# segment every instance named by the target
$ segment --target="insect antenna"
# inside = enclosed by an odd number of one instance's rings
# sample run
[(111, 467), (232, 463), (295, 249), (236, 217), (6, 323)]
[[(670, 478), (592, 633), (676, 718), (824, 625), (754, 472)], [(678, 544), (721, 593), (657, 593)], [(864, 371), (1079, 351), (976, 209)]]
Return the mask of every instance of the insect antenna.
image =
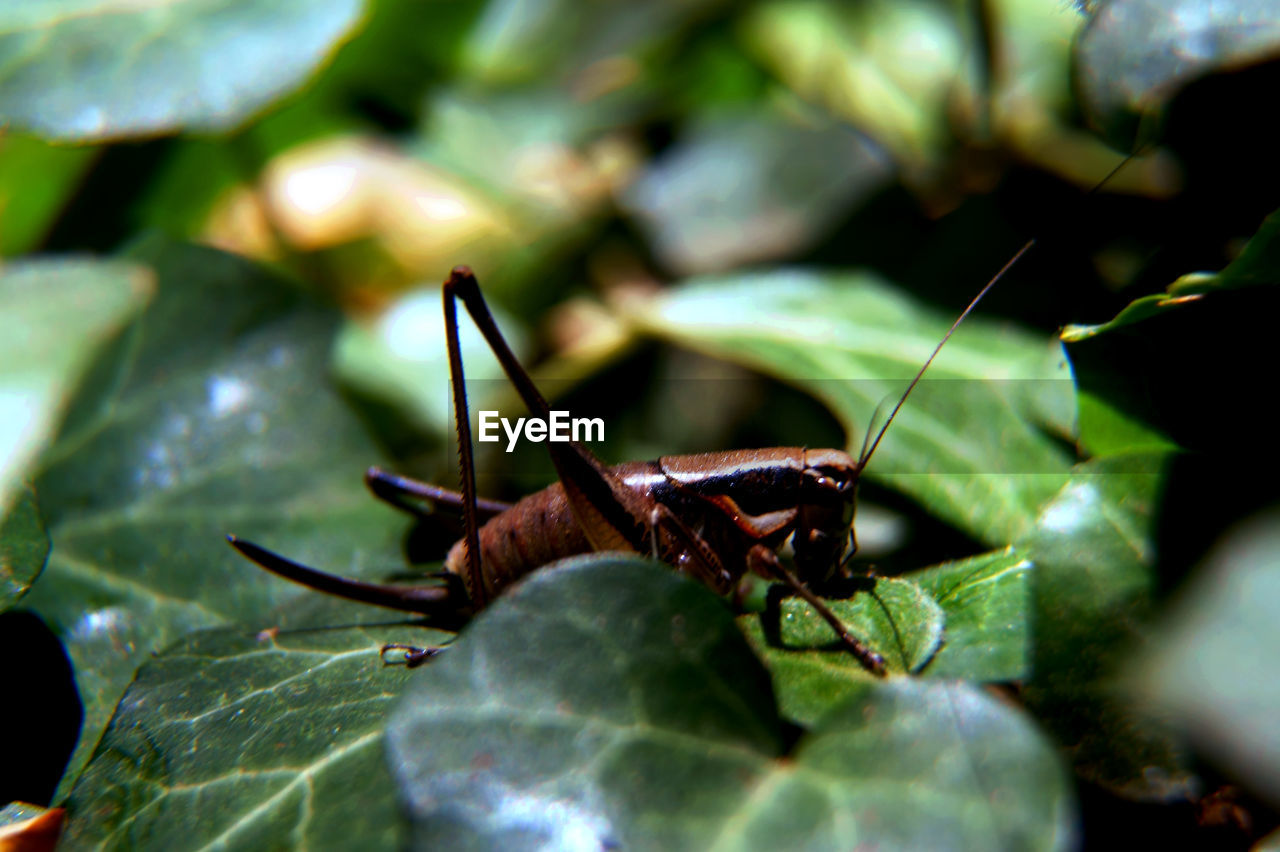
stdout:
[[(885, 422), (876, 433), (868, 448), (865, 437), (863, 447), (858, 459), (857, 468), (859, 473), (864, 470), (880, 443), (884, 435), (904, 404), (940, 351), (960, 325), (993, 287), (1037, 244), (1038, 239), (1033, 237), (1025, 242), (1022, 246), (982, 288), (955, 320), (916, 374), (893, 408)], [(1083, 203), (1099, 191), (1109, 182), (1132, 160), (1141, 154), (1144, 148), (1140, 148), (1122, 159), (1112, 170), (1090, 189), (1079, 202)]]
[(885, 433), (928, 368), (952, 335), (982, 299), (1036, 243), (1036, 238), (1028, 240), (1002, 268), (985, 285), (956, 319), (917, 372), (905, 391), (900, 397), (869, 447), (865, 447), (858, 460), (857, 466), (859, 473), (864, 469), (880, 443)]

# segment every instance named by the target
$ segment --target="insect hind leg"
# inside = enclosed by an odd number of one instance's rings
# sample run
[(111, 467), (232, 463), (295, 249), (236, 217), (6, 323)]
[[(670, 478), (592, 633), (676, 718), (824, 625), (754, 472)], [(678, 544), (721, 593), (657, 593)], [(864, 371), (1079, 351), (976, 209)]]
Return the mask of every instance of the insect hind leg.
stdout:
[(266, 570), (310, 588), (350, 600), (416, 613), (432, 617), (464, 617), (469, 614), (470, 607), (461, 578), (449, 574), (444, 584), (428, 586), (400, 586), (371, 583), (342, 577), (317, 570), (293, 561), (258, 545), (232, 535), (227, 535), (228, 542), (244, 556)]

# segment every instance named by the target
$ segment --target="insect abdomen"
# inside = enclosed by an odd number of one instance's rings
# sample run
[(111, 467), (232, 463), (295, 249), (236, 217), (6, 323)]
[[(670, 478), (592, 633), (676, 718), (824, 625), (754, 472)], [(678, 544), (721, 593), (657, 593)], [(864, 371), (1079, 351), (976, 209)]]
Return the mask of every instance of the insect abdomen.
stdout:
[[(507, 511), (492, 518), (478, 530), (483, 581), (486, 587), (486, 599), (490, 600), (499, 595), (512, 583), (534, 570), (558, 559), (590, 552), (593, 548), (573, 515), (563, 488), (557, 483), (518, 501)], [(446, 557), (445, 569), (467, 580), (465, 543), (464, 539), (455, 543)], [(468, 584), (467, 593), (474, 599), (474, 591)]]

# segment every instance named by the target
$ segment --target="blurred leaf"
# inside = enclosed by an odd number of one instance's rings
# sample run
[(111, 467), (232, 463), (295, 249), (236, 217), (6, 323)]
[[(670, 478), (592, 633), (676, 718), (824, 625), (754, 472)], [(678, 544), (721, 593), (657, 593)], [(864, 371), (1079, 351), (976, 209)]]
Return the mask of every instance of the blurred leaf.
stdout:
[(28, 136), (6, 132), (0, 138), (0, 255), (11, 256), (35, 250), (58, 214), (76, 188), (77, 183), (101, 153), (100, 149), (85, 147), (53, 146)]
[(1272, 3), (1263, 0), (1112, 0), (1090, 4), (1093, 14), (1076, 43), (1075, 64), (1081, 105), (1094, 125), (1102, 128), (1121, 150), (1132, 149), (1141, 115), (1158, 113), (1179, 89), (1194, 79), (1222, 70), (1237, 68), (1280, 55), (1280, 25)]
[(720, 271), (743, 264), (792, 255), (815, 244), (830, 231), (841, 217), (885, 184), (889, 176), (884, 155), (865, 138), (840, 125), (805, 126), (759, 111), (714, 115), (693, 123), (680, 142), (662, 153), (628, 189), (623, 199), (640, 221), (661, 261), (679, 274)]
[[(540, 86), (517, 91), (481, 94), (458, 87), (434, 93), (428, 104), (425, 123), (410, 153), (469, 187), (476, 199), (471, 206), (482, 209), (481, 200), (491, 208), (490, 214), (502, 227), (488, 226), (487, 241), (467, 247), (474, 257), (442, 256), (428, 243), (415, 252), (407, 244), (404, 249), (420, 269), (445, 270), (464, 261), (472, 266), (490, 294), (499, 294), (499, 298), (535, 300), (538, 308), (551, 303), (556, 291), (547, 285), (564, 281), (560, 274), (519, 289), (546, 261), (586, 235), (595, 220), (608, 211), (637, 166), (640, 151), (620, 129), (639, 117), (642, 104), (634, 94), (626, 91), (584, 102), (560, 86)], [(424, 228), (416, 240), (424, 243), (438, 224)]]
[(462, 59), (466, 75), (489, 83), (525, 81), (541, 76), (544, 80), (575, 74), (579, 86), (590, 87), (590, 77), (609, 74), (611, 65), (634, 65), (639, 55), (656, 51), (658, 42), (670, 40), (718, 5), (717, 0), (661, 0), (657, 2), (581, 4), (568, 0), (494, 0), (486, 4), (465, 42)]
[[(1070, 397), (1071, 389), (1064, 368), (1045, 358), (1046, 344), (1021, 331), (973, 318), (948, 343), (891, 428), (866, 473), (909, 494), (950, 523), (991, 544), (1006, 545), (1031, 529), (1041, 505), (1065, 483), (1071, 458), (1034, 424), (1046, 395)], [(692, 348), (756, 368), (804, 388), (825, 403), (843, 422), (855, 454), (876, 406), (885, 402), (887, 411), (945, 333), (950, 322), (926, 311), (869, 274), (786, 270), (699, 281), (665, 294), (637, 317), (647, 331)]]
[(167, 154), (146, 186), (136, 209), (138, 230), (159, 232), (174, 239), (193, 240), (205, 234), (209, 217), (219, 200), (245, 179), (245, 165), (243, 155), (237, 158), (237, 151), (222, 140), (189, 137), (173, 140), (169, 145)]
[(777, 0), (757, 5), (742, 25), (745, 38), (753, 51), (799, 96), (819, 103), (867, 134), (896, 159), (916, 164), (932, 160), (948, 140), (945, 103), (966, 97), (973, 84), (973, 54), (966, 45), (965, 22), (943, 3), (876, 0), (857, 4), (803, 0)]
[(306, 629), (333, 622), (342, 609), (306, 598), (285, 608), (272, 631), (255, 636), (245, 628), (223, 628), (195, 633), (142, 667), (122, 700), (106, 734), (69, 799), (69, 845), (157, 849), (191, 848), (223, 844), (238, 848), (345, 849), (358, 837), (361, 849), (401, 849), (404, 827), (395, 803), (395, 788), (384, 761), (383, 731), (390, 704), (413, 675), (406, 668), (381, 665), (379, 649), (386, 641), (423, 642), (423, 630), (410, 627), (358, 626)]
[(633, 559), (602, 555), (567, 562), (534, 575), (481, 614), (450, 651), (422, 673), (392, 717), (389, 739), (394, 770), (413, 817), (417, 848), (535, 845), (681, 849), (880, 846), (974, 848), (1070, 845), (1071, 793), (1052, 749), (1022, 716), (965, 685), (891, 680), (831, 712), (787, 757), (768, 680), (719, 600), (688, 580)]
[(70, 4), (56, 0), (28, 0), (0, 13), (0, 119), (52, 138), (68, 140), (94, 140), (188, 129), (217, 131), (230, 129), (303, 83), (358, 23), (364, 4), (359, 0), (270, 2), (237, 0), (212, 7), (194, 0), (106, 7), (78, 0)]
[(1219, 769), (1275, 803), (1280, 802), (1280, 725), (1274, 710), (1280, 703), (1280, 666), (1271, 650), (1280, 646), (1280, 515), (1273, 511), (1236, 529), (1218, 545), (1193, 583), (1182, 592), (1181, 599), (1153, 643), (1138, 684), (1164, 714), (1171, 714)]
[(0, 369), (0, 516), (18, 492), (20, 479), (48, 440), (68, 392), (99, 345), (144, 305), (153, 285), (148, 270), (132, 262), (77, 259), (34, 259), (7, 264), (0, 275)]
[(8, 513), (0, 521), (0, 611), (9, 609), (21, 599), (43, 569), (50, 550), (50, 540), (37, 506), (35, 496), (29, 486), (19, 492)]
[(1071, 752), (1078, 771), (1088, 779), (1138, 798), (1175, 798), (1187, 793), (1190, 777), (1184, 757), (1166, 727), (1140, 713), (1116, 687), (1115, 673), (1128, 649), (1143, 637), (1154, 581), (1155, 542), (1154, 523), (1167, 455), (1152, 453), (1099, 459), (1078, 466), (1057, 497), (1045, 506), (1034, 531), (1017, 548), (1034, 562), (1034, 676), (1023, 692), (1029, 706)]
[[(370, 324), (348, 322), (337, 337), (334, 349), (334, 370), (339, 379), (362, 394), (407, 413), (415, 427), (432, 435), (450, 435), (453, 411), (450, 390), (449, 357), (439, 287), (422, 288), (404, 295)], [(484, 389), (502, 392), (508, 384), (480, 331), (469, 321), (459, 323), (459, 338), (472, 410), (478, 412), (493, 395)], [(528, 350), (520, 325), (495, 306), (493, 313), (509, 345), (519, 358)]]
[(367, 575), (376, 562), (396, 560), (398, 522), (365, 495), (359, 485), (360, 472), (379, 457), (366, 435), (324, 378), (335, 316), (307, 304), (299, 292), (240, 260), (213, 251), (153, 242), (141, 246), (134, 256), (153, 264), (160, 282), (157, 295), (145, 313), (107, 349), (77, 393), (36, 485), (55, 549), (46, 570), (25, 601), (60, 633), (73, 661), (85, 713), (84, 731), (66, 781), (73, 782), (140, 661), (188, 631), (229, 621), (251, 625), (276, 603), (301, 591), (236, 557), (222, 538), (233, 531), (316, 565), (341, 565), (343, 574)]

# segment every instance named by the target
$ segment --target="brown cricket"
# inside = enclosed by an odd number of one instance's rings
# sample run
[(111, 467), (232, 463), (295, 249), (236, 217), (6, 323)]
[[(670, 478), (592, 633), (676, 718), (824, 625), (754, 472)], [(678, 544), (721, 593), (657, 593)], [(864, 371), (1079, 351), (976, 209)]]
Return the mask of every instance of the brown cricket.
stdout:
[[(444, 283), (443, 297), (461, 468), (461, 494), (372, 468), (365, 479), (377, 497), (412, 512), (420, 502), (463, 514), (465, 534), (453, 546), (432, 586), (393, 586), (346, 579), (314, 570), (232, 535), (227, 538), (242, 554), (270, 571), (310, 587), (350, 599), (425, 615), (434, 621), (455, 624), (475, 614), (519, 578), (557, 559), (595, 551), (623, 551), (653, 556), (723, 595), (733, 591), (748, 573), (784, 583), (790, 593), (805, 599), (834, 630), (845, 647), (870, 673), (885, 674), (884, 658), (847, 629), (821, 598), (857, 547), (853, 524), (858, 481), (889, 426), (946, 341), (987, 292), (1035, 243), (1029, 240), (979, 292), (926, 360), (875, 436), (856, 459), (842, 450), (784, 447), (661, 457), (652, 461), (606, 466), (579, 442), (547, 443), (560, 481), (511, 505), (477, 498), (472, 443), (457, 325), (456, 301), (463, 303), (532, 414), (548, 420), (550, 407), (499, 332), (470, 268), (458, 266)], [(389, 645), (383, 650), (402, 649), (410, 666), (424, 661), (440, 649)], [(779, 560), (777, 549), (789, 538), (793, 543), (794, 569)]]

